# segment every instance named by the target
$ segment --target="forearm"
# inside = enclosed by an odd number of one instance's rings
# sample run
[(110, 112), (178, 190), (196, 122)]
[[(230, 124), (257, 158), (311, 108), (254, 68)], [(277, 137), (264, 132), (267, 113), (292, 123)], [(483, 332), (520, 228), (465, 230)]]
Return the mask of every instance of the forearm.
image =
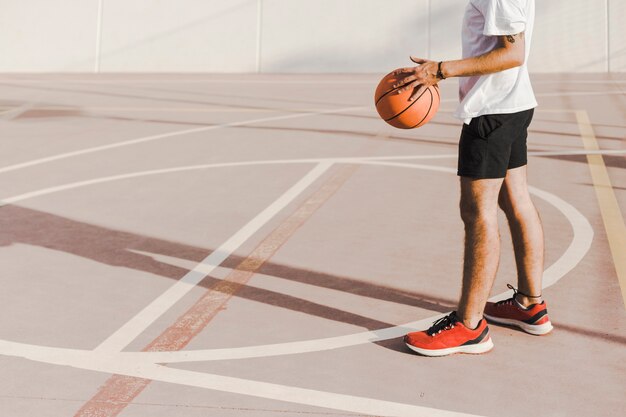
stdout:
[(420, 65), (410, 68), (402, 68), (395, 71), (394, 75), (399, 75), (397, 84), (393, 85), (397, 95), (409, 89), (415, 90), (409, 99), (412, 100), (417, 97), (428, 87), (436, 84), (443, 79), (451, 77), (483, 75), (502, 71), (522, 65), (525, 58), (525, 47), (524, 36), (523, 32), (518, 34), (499, 36), (497, 46), (492, 50), (482, 55), (470, 58), (452, 61), (441, 62), (441, 74), (438, 73), (439, 66), (437, 62), (411, 56), (411, 60)]
[(459, 60), (449, 61), (445, 61), (442, 65), (442, 72), (445, 78), (451, 77), (476, 76), (488, 74), (502, 71), (522, 65), (524, 62), (524, 49), (507, 47), (501, 45), (491, 51), (479, 56)]

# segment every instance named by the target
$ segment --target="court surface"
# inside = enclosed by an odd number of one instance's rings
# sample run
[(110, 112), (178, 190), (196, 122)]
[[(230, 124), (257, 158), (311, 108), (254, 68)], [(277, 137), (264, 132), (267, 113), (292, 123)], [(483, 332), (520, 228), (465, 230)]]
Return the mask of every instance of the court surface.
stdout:
[[(0, 80), (0, 200), (1, 318), (0, 362), (0, 414), (7, 417), (82, 416), (405, 416), (616, 416), (626, 408), (625, 230), (622, 213), (626, 203), (626, 76), (540, 75), (532, 78), (539, 102), (529, 139), (529, 183), (546, 232), (545, 296), (556, 331), (546, 337), (534, 337), (507, 327), (490, 326), (495, 349), (488, 354), (427, 358), (410, 353), (400, 336), (413, 329), (423, 329), (454, 307), (460, 290), (463, 226), (458, 213), (459, 186), (455, 171), (460, 122), (452, 118), (457, 85), (452, 79), (441, 83), (443, 100), (441, 110), (429, 125), (407, 132), (383, 124), (373, 108), (373, 92), (380, 75), (120, 75), (4, 75)], [(502, 255), (493, 297), (507, 297), (506, 284), (516, 282), (513, 252), (505, 219), (501, 212)]]

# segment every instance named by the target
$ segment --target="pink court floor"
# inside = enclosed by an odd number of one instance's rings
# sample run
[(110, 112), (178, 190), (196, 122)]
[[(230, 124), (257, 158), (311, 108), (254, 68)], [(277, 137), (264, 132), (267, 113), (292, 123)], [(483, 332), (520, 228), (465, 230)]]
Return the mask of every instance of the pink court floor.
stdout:
[[(0, 415), (8, 417), (309, 416), (512, 417), (617, 416), (626, 408), (626, 231), (622, 214), (626, 201), (626, 75), (539, 75), (532, 77), (539, 103), (529, 135), (529, 183), (546, 232), (545, 295), (555, 329), (549, 336), (534, 337), (508, 327), (490, 326), (495, 349), (487, 354), (427, 358), (409, 352), (400, 338), (409, 330), (422, 329), (455, 307), (460, 289), (463, 226), (458, 213), (459, 187), (455, 169), (460, 123), (450, 116), (457, 100), (455, 80), (442, 81), (442, 107), (430, 124), (415, 130), (397, 130), (380, 121), (373, 107), (373, 92), (381, 75), (4, 75), (0, 77), (0, 260), (2, 267), (0, 301)], [(496, 300), (508, 296), (506, 283), (516, 284), (514, 254), (504, 215), (500, 212), (501, 262), (492, 295)]]

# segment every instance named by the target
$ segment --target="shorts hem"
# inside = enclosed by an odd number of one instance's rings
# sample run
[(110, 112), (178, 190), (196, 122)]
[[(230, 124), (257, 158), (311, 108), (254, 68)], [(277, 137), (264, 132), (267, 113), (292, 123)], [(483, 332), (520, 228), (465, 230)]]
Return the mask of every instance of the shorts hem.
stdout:
[[(485, 174), (481, 173), (463, 172), (457, 170), (457, 176), (463, 177), (467, 177), (475, 179), (491, 179), (506, 178), (506, 171), (504, 175), (496, 174)], [(515, 164), (512, 166), (507, 168), (507, 171), (511, 169), (515, 169), (527, 165), (527, 162), (519, 164)]]
[(474, 173), (464, 172), (457, 171), (457, 176), (464, 177), (466, 177), (474, 179), (494, 179), (505, 178), (506, 174), (503, 175), (495, 174), (494, 175)]
[(501, 176), (497, 175), (476, 174), (460, 173), (457, 172), (456, 176), (457, 175), (460, 177), (470, 178), (474, 180), (495, 180), (497, 179), (506, 177), (506, 174)]
[(507, 170), (514, 169), (527, 165), (527, 161), (522, 162), (513, 164), (507, 168)]

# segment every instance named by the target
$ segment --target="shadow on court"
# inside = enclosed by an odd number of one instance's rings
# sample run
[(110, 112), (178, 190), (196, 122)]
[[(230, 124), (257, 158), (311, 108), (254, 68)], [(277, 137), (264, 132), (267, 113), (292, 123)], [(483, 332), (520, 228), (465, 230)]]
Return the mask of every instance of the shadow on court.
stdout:
[[(14, 205), (0, 207), (0, 247), (20, 243), (55, 250), (86, 258), (106, 265), (129, 268), (176, 280), (181, 278), (190, 270), (162, 262), (134, 251), (148, 252), (198, 262), (210, 254), (212, 250), (160, 239), (102, 227), (39, 211)], [(293, 281), (362, 296), (416, 307), (439, 313), (450, 312), (455, 306), (456, 301), (365, 282), (352, 278), (338, 276), (267, 262), (256, 272)], [(357, 326), (371, 331), (396, 326), (379, 320), (274, 291), (243, 285), (234, 296), (313, 316)], [(579, 328), (574, 326), (556, 323), (558, 330), (626, 346), (626, 337)], [(400, 352), (409, 352), (400, 338), (374, 342), (385, 348)], [(222, 280), (207, 275), (198, 286), (211, 289)], [(243, 258), (239, 256), (230, 256), (221, 266), (233, 269), (242, 262)], [(415, 319), (407, 316), (407, 321)]]
[[(35, 210), (14, 205), (0, 207), (0, 247), (18, 243), (41, 247), (78, 256), (111, 266), (129, 268), (176, 280), (181, 279), (190, 270), (162, 262), (134, 251), (148, 252), (198, 262), (210, 254), (211, 250), (160, 239), (102, 227)], [(454, 307), (454, 301), (364, 282), (351, 278), (338, 276), (267, 262), (257, 272), (298, 282), (371, 298), (412, 306), (441, 313), (451, 311)], [(274, 291), (243, 285), (234, 296), (326, 319), (353, 325), (372, 331), (396, 326), (379, 320)], [(376, 343), (387, 348), (404, 352), (406, 349), (399, 339)], [(198, 285), (211, 290), (221, 280), (207, 275)], [(233, 269), (244, 259), (239, 256), (230, 256), (221, 266)], [(407, 317), (407, 321), (414, 319)]]

